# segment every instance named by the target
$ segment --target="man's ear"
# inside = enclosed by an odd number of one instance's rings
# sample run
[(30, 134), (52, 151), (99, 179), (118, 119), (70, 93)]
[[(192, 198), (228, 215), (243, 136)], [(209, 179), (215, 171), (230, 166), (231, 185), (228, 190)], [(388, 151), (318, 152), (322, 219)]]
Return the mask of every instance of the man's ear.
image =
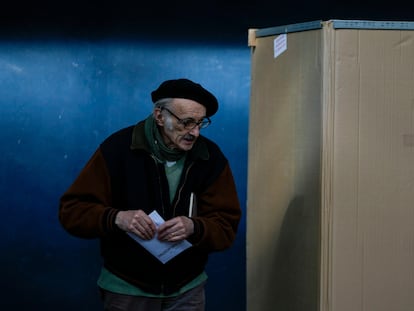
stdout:
[(162, 126), (164, 125), (164, 118), (161, 112), (161, 109), (159, 108), (155, 108), (153, 112), (153, 116), (157, 124), (157, 125)]

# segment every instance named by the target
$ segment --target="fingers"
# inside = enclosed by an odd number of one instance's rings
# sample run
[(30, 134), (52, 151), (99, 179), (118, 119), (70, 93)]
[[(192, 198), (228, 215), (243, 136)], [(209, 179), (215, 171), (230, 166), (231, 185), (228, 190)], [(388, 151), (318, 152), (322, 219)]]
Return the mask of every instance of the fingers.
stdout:
[(129, 211), (121, 211), (117, 214), (115, 222), (122, 230), (133, 233), (139, 236), (140, 238), (148, 240), (153, 238), (156, 231), (156, 227), (152, 220), (146, 213), (141, 210), (131, 210)]
[(174, 242), (186, 239), (190, 235), (193, 233), (193, 221), (188, 218), (184, 216), (180, 216), (169, 220), (163, 223), (158, 229), (158, 239), (163, 241), (167, 241)]
[[(129, 211), (122, 211), (118, 212), (115, 222), (122, 230), (133, 233), (143, 239), (148, 240), (152, 239), (155, 235), (157, 231), (156, 226), (150, 217), (146, 213), (141, 210), (131, 210)], [(192, 220), (184, 216), (179, 216), (166, 221), (158, 227), (158, 240), (165, 241), (174, 242), (183, 240), (189, 237), (194, 232), (194, 226)]]
[(130, 229), (139, 236), (144, 239), (150, 239), (154, 237), (156, 230), (156, 229), (155, 225), (150, 217), (142, 211), (138, 211), (133, 217), (131, 224), (131, 228)]

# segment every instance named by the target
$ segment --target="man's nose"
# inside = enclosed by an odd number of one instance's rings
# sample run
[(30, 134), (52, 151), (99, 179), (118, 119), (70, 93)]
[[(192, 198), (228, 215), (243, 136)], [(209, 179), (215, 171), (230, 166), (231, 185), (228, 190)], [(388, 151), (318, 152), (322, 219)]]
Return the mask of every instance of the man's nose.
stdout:
[(200, 125), (196, 125), (189, 133), (194, 136), (197, 137), (199, 136), (200, 132)]

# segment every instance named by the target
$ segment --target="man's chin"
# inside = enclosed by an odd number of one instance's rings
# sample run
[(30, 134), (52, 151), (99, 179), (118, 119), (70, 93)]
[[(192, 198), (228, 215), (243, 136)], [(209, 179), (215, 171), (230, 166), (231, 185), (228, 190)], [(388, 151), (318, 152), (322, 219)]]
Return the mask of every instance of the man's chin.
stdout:
[(186, 143), (181, 143), (180, 145), (180, 149), (185, 150), (183, 151), (187, 151), (191, 150), (194, 144), (194, 142), (184, 142)]

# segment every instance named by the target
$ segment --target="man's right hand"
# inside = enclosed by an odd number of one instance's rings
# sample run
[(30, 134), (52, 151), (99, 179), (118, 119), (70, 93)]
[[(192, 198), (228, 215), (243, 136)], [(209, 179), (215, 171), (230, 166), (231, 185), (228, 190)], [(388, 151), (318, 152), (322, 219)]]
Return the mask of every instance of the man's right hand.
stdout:
[(148, 240), (152, 239), (156, 232), (156, 227), (154, 223), (150, 217), (146, 213), (141, 210), (130, 210), (126, 211), (122, 211), (118, 212), (117, 217), (116, 215), (115, 223), (118, 227), (124, 231), (133, 233), (143, 239)]

